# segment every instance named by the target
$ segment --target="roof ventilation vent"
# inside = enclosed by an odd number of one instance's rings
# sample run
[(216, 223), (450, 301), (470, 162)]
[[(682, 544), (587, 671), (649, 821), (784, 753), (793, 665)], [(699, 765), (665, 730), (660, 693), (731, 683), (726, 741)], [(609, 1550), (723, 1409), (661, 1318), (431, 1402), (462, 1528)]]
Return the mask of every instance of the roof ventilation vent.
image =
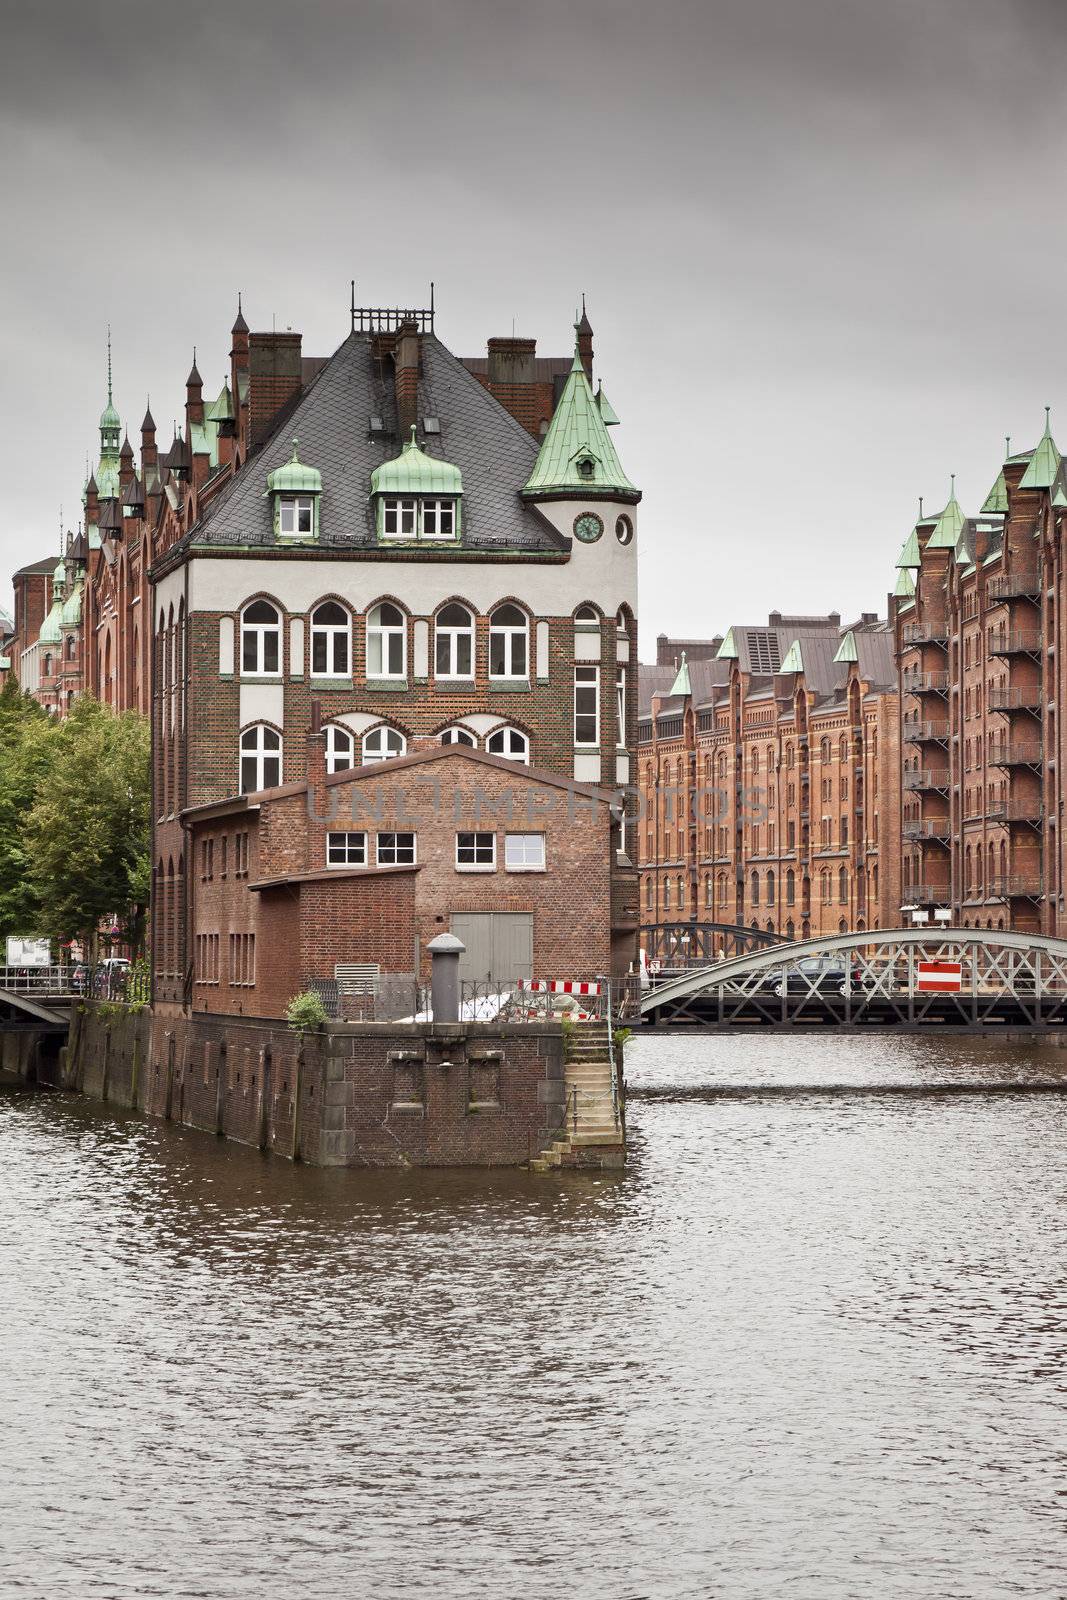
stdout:
[(423, 431), (425, 435), (440, 435), (441, 431), (440, 419), (436, 416), (425, 416), (423, 419)]

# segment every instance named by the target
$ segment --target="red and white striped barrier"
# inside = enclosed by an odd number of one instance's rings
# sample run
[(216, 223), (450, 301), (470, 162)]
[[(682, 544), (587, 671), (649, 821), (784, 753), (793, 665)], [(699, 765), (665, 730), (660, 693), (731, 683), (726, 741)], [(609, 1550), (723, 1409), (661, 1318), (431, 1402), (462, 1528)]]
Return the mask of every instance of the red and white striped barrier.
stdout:
[(602, 992), (600, 983), (595, 981), (550, 980), (526, 980), (522, 985), (528, 991), (580, 995), (598, 995)]

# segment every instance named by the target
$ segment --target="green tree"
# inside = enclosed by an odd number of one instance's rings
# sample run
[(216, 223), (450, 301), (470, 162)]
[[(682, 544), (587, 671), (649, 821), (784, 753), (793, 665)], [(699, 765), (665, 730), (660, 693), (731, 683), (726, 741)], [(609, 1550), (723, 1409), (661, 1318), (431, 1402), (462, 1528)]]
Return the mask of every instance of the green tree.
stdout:
[(40, 923), (40, 901), (32, 878), (26, 828), (33, 805), (47, 783), (55, 741), (56, 725), (36, 700), (21, 690), (15, 675), (9, 675), (0, 694), (0, 939), (32, 933)]
[(39, 908), (35, 924), (40, 932), (56, 940), (81, 939), (95, 953), (99, 923), (116, 917), (134, 949), (142, 947), (148, 894), (150, 786), (149, 732), (146, 720), (133, 712), (118, 716), (87, 695), (76, 699), (67, 718), (55, 728), (47, 779), (39, 788), (25, 829), (30, 881)]

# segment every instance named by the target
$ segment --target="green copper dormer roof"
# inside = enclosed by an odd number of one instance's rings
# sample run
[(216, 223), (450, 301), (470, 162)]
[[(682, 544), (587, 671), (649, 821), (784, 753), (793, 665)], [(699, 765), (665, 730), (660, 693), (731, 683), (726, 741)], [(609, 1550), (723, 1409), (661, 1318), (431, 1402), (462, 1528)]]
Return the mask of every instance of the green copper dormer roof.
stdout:
[(1062, 483), (1057, 487), (1052, 499), (1052, 503), (1054, 507), (1059, 508), (1067, 507), (1067, 494)]
[(981, 508), (981, 514), (1006, 514), (1008, 510), (1008, 499), (1006, 481), (1002, 468), (995, 482)]
[(1020, 489), (1046, 489), (1051, 487), (1057, 476), (1062, 458), (1051, 435), (1049, 418), (1050, 408), (1046, 407), (1046, 424), (1044, 433), (1033, 453), (1019, 485)]
[(322, 482), (321, 473), (315, 468), (300, 462), (298, 455), (298, 442), (294, 438), (291, 460), (270, 473), (267, 479), (267, 494), (322, 494)]
[(670, 696), (691, 696), (692, 692), (686, 653), (682, 651), (679, 667), (672, 687), (670, 691)]
[(607, 427), (619, 425), (619, 419), (603, 390), (602, 386), (599, 382), (596, 394), (596, 402), (601, 418)]
[(385, 496), (430, 496), (457, 497), (463, 494), (461, 469), (448, 462), (425, 453), (416, 443), (416, 427), (412, 424), (410, 437), (398, 456), (374, 469), (371, 474), (372, 493)]
[(577, 351), (570, 372), (529, 478), (522, 492), (526, 497), (589, 498), (613, 498), (636, 502), (640, 497), (639, 492), (625, 474), (608, 433), (608, 423), (595, 398)]
[(216, 399), (205, 406), (205, 420), (216, 422), (232, 421), (234, 417), (232, 394), (228, 384), (224, 383), (222, 391)]
[(893, 593), (895, 598), (912, 598), (915, 593), (915, 583), (911, 571), (907, 568), (902, 568), (899, 573)]
[(905, 542), (900, 556), (896, 564), (898, 569), (917, 568), (921, 565), (921, 559), (917, 533), (914, 528)]
[(853, 631), (849, 629), (842, 639), (833, 659), (835, 663), (858, 663), (858, 652)]
[(927, 545), (927, 549), (947, 549), (954, 552), (964, 523), (964, 517), (955, 495), (955, 478), (953, 474), (951, 481), (950, 498), (936, 522), (934, 530)]
[(796, 639), (792, 642), (786, 656), (782, 662), (780, 670), (781, 674), (792, 673), (802, 673), (804, 669), (800, 639)]
[(717, 652), (717, 659), (739, 659), (739, 651), (734, 636), (734, 630), (730, 627)]

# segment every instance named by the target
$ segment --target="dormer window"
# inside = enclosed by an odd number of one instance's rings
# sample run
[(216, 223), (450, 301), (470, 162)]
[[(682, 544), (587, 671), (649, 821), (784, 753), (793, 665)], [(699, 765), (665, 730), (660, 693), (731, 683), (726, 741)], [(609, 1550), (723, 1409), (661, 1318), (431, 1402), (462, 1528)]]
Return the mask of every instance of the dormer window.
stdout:
[(595, 471), (595, 462), (593, 458), (589, 456), (583, 456), (578, 459), (577, 468), (579, 476), (584, 480), (590, 480), (594, 477)]
[(380, 539), (411, 542), (428, 541), (441, 542), (458, 540), (461, 526), (462, 479), (459, 469), (442, 459), (428, 455), (417, 445), (413, 426), (410, 438), (399, 456), (375, 469), (371, 476), (372, 494), (375, 498), (377, 531)]
[(311, 496), (279, 496), (278, 509), (278, 532), (289, 537), (311, 537), (314, 531), (314, 502)]
[(317, 469), (300, 462), (297, 451), (297, 442), (294, 438), (291, 459), (270, 473), (267, 479), (267, 495), (272, 498), (274, 531), (277, 538), (287, 540), (307, 540), (315, 538), (319, 532), (319, 509), (322, 491), (322, 477)]

